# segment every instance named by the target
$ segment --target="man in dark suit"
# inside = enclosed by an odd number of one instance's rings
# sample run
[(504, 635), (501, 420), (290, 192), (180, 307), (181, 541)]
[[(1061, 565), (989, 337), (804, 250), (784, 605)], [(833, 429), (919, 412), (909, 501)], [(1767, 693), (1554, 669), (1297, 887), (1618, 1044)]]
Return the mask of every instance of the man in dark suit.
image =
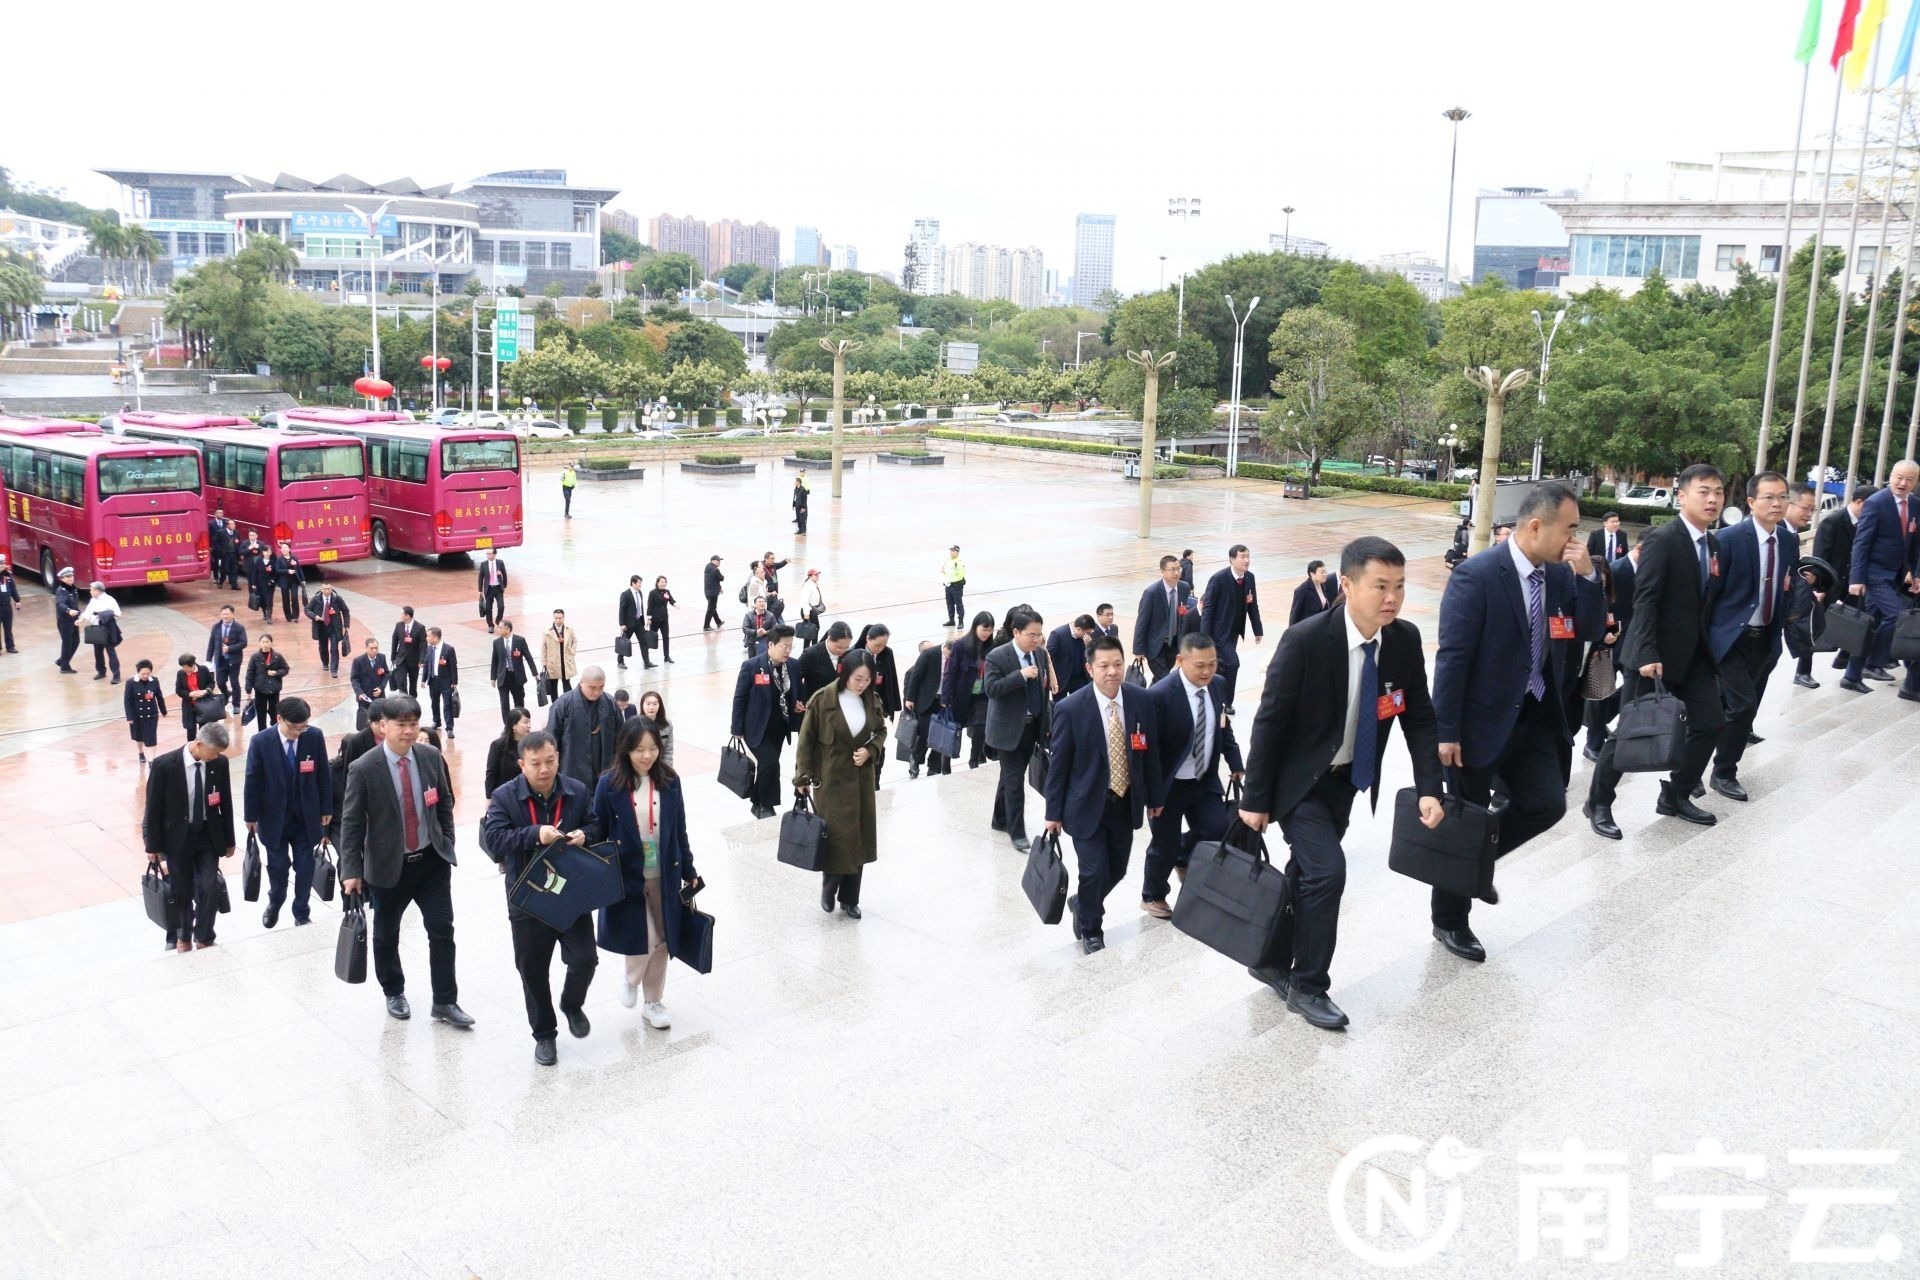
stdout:
[[(1498, 779), (1508, 800), (1500, 818), (1500, 855), (1505, 855), (1556, 825), (1564, 817), (1575, 730), (1566, 692), (1578, 668), (1582, 644), (1603, 641), (1607, 632), (1605, 598), (1589, 553), (1576, 535), (1581, 513), (1574, 493), (1560, 484), (1537, 485), (1522, 501), (1514, 531), (1503, 546), (1489, 548), (1456, 566), (1442, 596), (1432, 691), (1440, 764), (1461, 770), (1459, 786), (1463, 798), (1486, 805)], [(1468, 925), (1471, 900), (1435, 887), (1431, 895), (1432, 933), (1452, 954), (1482, 961), (1486, 952)]]
[(459, 682), (459, 663), (455, 647), (445, 642), (440, 627), (427, 628), (427, 647), (423, 655), (429, 695), (430, 717), (434, 728), (443, 728), (449, 741), (455, 737), (457, 687)]
[(456, 862), (453, 792), (443, 756), (428, 744), (419, 741), (420, 707), (416, 700), (400, 694), (386, 700), (386, 732), (378, 749), (367, 752), (349, 768), (340, 844), (342, 886), (348, 894), (370, 889), (374, 915), (371, 944), (374, 965), (391, 1018), (410, 1018), (399, 951), (400, 923), (408, 905), (418, 904), (428, 939), (433, 998), (431, 1017), (465, 1030), (475, 1021), (458, 1006), (450, 870)]
[(829, 625), (821, 637), (821, 643), (808, 647), (795, 662), (799, 680), (797, 698), (804, 706), (819, 689), (834, 682), (837, 677), (837, 663), (853, 644), (854, 638), (851, 628), (847, 622), (840, 620)]
[(216, 507), (214, 514), (208, 519), (209, 559), (212, 582), (216, 588), (225, 585), (234, 578), (233, 563), (235, 548), (231, 532), (222, 508)]
[(394, 691), (417, 697), (421, 654), (426, 640), (426, 629), (416, 620), (413, 606), (403, 606), (401, 619), (394, 627), (389, 646), (389, 655), (392, 662)]
[(345, 655), (350, 627), (350, 609), (329, 583), (322, 583), (318, 592), (307, 601), (306, 612), (311, 621), (310, 632), (318, 647), (320, 665), (333, 677), (337, 678), (341, 658)]
[(498, 691), (503, 723), (512, 707), (525, 708), (525, 689), (537, 668), (527, 640), (515, 634), (511, 621), (503, 619), (499, 625), (499, 633), (493, 642), (490, 665), (490, 681)]
[[(272, 580), (279, 585), (284, 621), (291, 622), (296, 620), (304, 603), (304, 567), (288, 542), (280, 542), (270, 564)], [(337, 662), (331, 673), (337, 676)]]
[(387, 695), (391, 669), (386, 659), (379, 651), (377, 639), (369, 635), (365, 641), (363, 654), (353, 659), (349, 674), (350, 684), (356, 700), (356, 728), (365, 728), (367, 721), (367, 711), (373, 701)]
[(1228, 808), (1217, 770), (1223, 755), (1235, 780), (1244, 776), (1244, 767), (1228, 714), (1228, 689), (1213, 638), (1201, 631), (1184, 635), (1175, 669), (1148, 691), (1155, 724), (1150, 732), (1156, 759), (1156, 783), (1147, 800), (1152, 838), (1145, 861), (1141, 909), (1158, 919), (1171, 919), (1170, 880), (1176, 867), (1184, 877), (1189, 855), (1196, 843), (1220, 840), (1228, 826)]
[(1333, 607), (1337, 596), (1337, 585), (1327, 583), (1328, 572), (1324, 561), (1316, 559), (1308, 562), (1306, 576), (1294, 591), (1289, 614), (1289, 626), (1294, 625)]
[(1286, 871), (1293, 885), (1293, 928), (1279, 932), (1262, 963), (1249, 972), (1284, 996), (1287, 1006), (1316, 1027), (1332, 1030), (1346, 1027), (1348, 1018), (1327, 995), (1347, 864), (1342, 844), (1356, 793), (1366, 792), (1377, 807), (1381, 767), (1394, 721), (1402, 723), (1425, 825), (1437, 826), (1442, 816), (1442, 779), (1420, 634), (1414, 625), (1397, 617), (1405, 597), (1405, 558), (1396, 546), (1375, 536), (1349, 542), (1341, 554), (1339, 583), (1345, 602), (1286, 630), (1270, 664), (1253, 726), (1239, 821), (1258, 832), (1277, 816), (1292, 856)]
[[(500, 787), (491, 798), (481, 825), (484, 850), (500, 866), (509, 895), (530, 861), (542, 850), (562, 842), (583, 848), (604, 838), (592, 816), (592, 788), (561, 773), (558, 747), (552, 734), (536, 729), (518, 744), (520, 775)], [(597, 965), (593, 912), (584, 913), (566, 929), (557, 929), (534, 915), (508, 906), (515, 961), (535, 1045), (535, 1060), (542, 1065), (555, 1065), (558, 1023), (551, 994), (550, 966), (557, 945), (567, 969), (559, 1004), (574, 1038), (585, 1038), (591, 1030), (583, 1005)]]
[(177, 913), (176, 928), (168, 933), (166, 942), (181, 952), (215, 945), (216, 892), (221, 860), (236, 852), (229, 766), (224, 754), (231, 740), (225, 723), (218, 721), (202, 725), (183, 750), (155, 755), (149, 771), (142, 828), (146, 856), (168, 877)]
[(1110, 603), (1103, 602), (1096, 605), (1094, 613), (1096, 636), (1104, 635), (1118, 639), (1120, 635), (1119, 628), (1115, 619), (1115, 607)]
[(1736, 776), (1768, 681), (1781, 653), (1799, 561), (1798, 537), (1785, 523), (1789, 486), (1784, 476), (1771, 471), (1755, 474), (1747, 483), (1748, 519), (1718, 535), (1723, 561), (1723, 585), (1709, 623), (1709, 645), (1719, 670), (1727, 722), (1715, 752), (1710, 778), (1711, 789), (1730, 800), (1745, 801), (1749, 795)]
[[(1854, 692), (1868, 691), (1861, 678), (1890, 681), (1891, 647), (1895, 629), (1902, 614), (1916, 603), (1914, 597), (1920, 594), (1920, 501), (1912, 496), (1920, 477), (1920, 464), (1909, 458), (1894, 464), (1885, 489), (1863, 504), (1850, 557), (1848, 591), (1878, 623), (1873, 639), (1871, 659), (1859, 654), (1851, 655), (1845, 678), (1839, 686)], [(1920, 663), (1909, 661), (1899, 697), (1920, 702)]]
[[(636, 648), (641, 647), (641, 633), (647, 627), (646, 594), (641, 575), (630, 575), (629, 587), (621, 593), (618, 602), (618, 624), (622, 635), (628, 638)], [(617, 666), (623, 670), (627, 665), (626, 658), (617, 656)]]
[(1604, 515), (1601, 528), (1593, 531), (1588, 535), (1586, 546), (1589, 556), (1596, 561), (1609, 564), (1626, 554), (1628, 543), (1626, 536), (1621, 530), (1621, 517), (1617, 512), (1609, 511)]
[(64, 674), (76, 674), (77, 670), (70, 663), (80, 645), (81, 634), (77, 621), (82, 611), (81, 598), (75, 584), (75, 569), (71, 566), (59, 569), (56, 580), (54, 610), (57, 629), (60, 640), (60, 650), (55, 665)]
[(1092, 615), (1081, 614), (1070, 623), (1061, 624), (1049, 634), (1046, 644), (1047, 654), (1059, 686), (1059, 696), (1068, 696), (1092, 682), (1086, 672), (1086, 646), (1098, 633)]
[(1046, 779), (1045, 831), (1056, 835), (1064, 830), (1074, 840), (1079, 890), (1068, 901), (1074, 935), (1087, 955), (1104, 949), (1104, 899), (1125, 877), (1134, 835), (1160, 782), (1150, 736), (1156, 731), (1149, 691), (1124, 683), (1127, 661), (1119, 639), (1101, 635), (1088, 646), (1089, 684), (1059, 703), (1049, 739), (1052, 756)]
[(477, 568), (477, 585), (481, 606), (480, 616), (488, 625), (489, 634), (493, 634), (505, 612), (505, 596), (509, 580), (507, 566), (500, 560), (496, 549), (489, 547), (486, 558)]
[(751, 658), (762, 653), (773, 631), (781, 625), (776, 616), (767, 608), (767, 598), (763, 595), (754, 595), (752, 599), (752, 607), (744, 617), (741, 627), (746, 654)]
[(333, 812), (337, 818), (344, 813), (347, 776), (352, 764), (382, 743), (385, 733), (386, 699), (379, 699), (368, 708), (368, 722), (366, 728), (343, 735), (339, 740), (335, 758), (329, 763), (333, 790)]
[[(1859, 517), (1864, 504), (1876, 492), (1870, 485), (1855, 489), (1851, 500), (1843, 509), (1831, 512), (1818, 520), (1812, 555), (1833, 569), (1835, 589), (1843, 593), (1850, 582), (1851, 556)], [(1809, 652), (1798, 659), (1795, 684), (1813, 689), (1820, 686), (1811, 677), (1813, 654)], [(1816, 599), (1809, 625), (1810, 634), (1817, 639), (1823, 629), (1828, 598)], [(1845, 671), (1850, 656), (1843, 652), (1835, 652), (1832, 668)]]
[(1180, 636), (1199, 628), (1200, 622), (1191, 587), (1180, 581), (1178, 557), (1166, 555), (1160, 558), (1160, 580), (1145, 589), (1138, 605), (1133, 637), (1133, 662), (1150, 670), (1154, 680), (1163, 677), (1172, 667)]
[(258, 734), (251, 740), (245, 762), (242, 817), (249, 831), (258, 837), (265, 858), (269, 890), (262, 923), (269, 930), (276, 925), (282, 905), (286, 902), (289, 866), (294, 874), (292, 913), (296, 926), (310, 924), (309, 893), (315, 865), (315, 847), (324, 837), (334, 815), (334, 787), (323, 731), (309, 724), (310, 708), (304, 699), (290, 696), (279, 703), (275, 734)]
[(1235, 544), (1228, 549), (1229, 564), (1212, 575), (1207, 584), (1202, 602), (1202, 625), (1213, 641), (1221, 677), (1225, 682), (1226, 707), (1232, 708), (1240, 663), (1236, 647), (1250, 625), (1257, 645), (1264, 639), (1264, 629), (1259, 610), (1256, 579), (1250, 568), (1250, 551), (1245, 544)]
[(214, 669), (218, 689), (236, 714), (240, 710), (241, 702), (240, 676), (246, 659), (249, 641), (245, 627), (236, 621), (232, 606), (222, 606), (219, 620), (210, 627), (205, 662)]
[[(1709, 621), (1723, 586), (1721, 542), (1715, 532), (1724, 496), (1724, 480), (1717, 467), (1695, 463), (1684, 469), (1676, 481), (1677, 517), (1643, 538), (1634, 584), (1632, 615), (1620, 645), (1622, 669), (1649, 680), (1662, 679), (1667, 690), (1684, 701), (1687, 720), (1682, 762), (1661, 785), (1655, 813), (1711, 826), (1716, 816), (1694, 804), (1691, 793), (1701, 778), (1725, 725), (1718, 675), (1709, 643)], [(1595, 767), (1584, 812), (1595, 832), (1610, 840), (1623, 837), (1610, 812), (1621, 774), (1613, 766), (1617, 737), (1609, 739)], [(1634, 697), (1634, 688), (1623, 688), (1623, 697)]]
[(751, 811), (755, 818), (772, 817), (780, 798), (780, 756), (793, 731), (801, 724), (805, 706), (798, 698), (799, 676), (796, 664), (790, 660), (793, 628), (778, 624), (769, 633), (765, 654), (748, 658), (739, 668), (732, 702), (730, 734), (743, 743), (756, 762)]
[(1042, 617), (1028, 609), (1017, 608), (1008, 616), (1010, 639), (987, 654), (983, 687), (988, 703), (985, 743), (997, 753), (1000, 772), (991, 828), (1007, 833), (1018, 852), (1027, 853), (1030, 847), (1024, 822), (1026, 770), (1036, 744), (1047, 731), (1048, 695), (1050, 680)]
[(724, 575), (721, 569), (722, 557), (715, 554), (704, 568), (703, 589), (706, 600), (706, 609), (702, 625), (703, 632), (711, 628), (724, 628), (718, 609), (718, 600), (723, 589)]
[(939, 696), (946, 646), (932, 641), (922, 641), (917, 657), (903, 680), (903, 708), (914, 715), (916, 724), (909, 767), (909, 778), (918, 778), (925, 763), (931, 774), (951, 773), (951, 762), (937, 754), (928, 762), (929, 727), (939, 706)]

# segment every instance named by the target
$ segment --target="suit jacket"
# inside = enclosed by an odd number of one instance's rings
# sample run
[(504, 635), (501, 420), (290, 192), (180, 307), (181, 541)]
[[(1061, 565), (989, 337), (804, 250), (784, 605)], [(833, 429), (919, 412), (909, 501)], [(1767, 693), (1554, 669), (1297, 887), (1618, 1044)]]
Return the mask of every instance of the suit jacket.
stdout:
[(809, 646), (795, 662), (800, 680), (798, 698), (803, 705), (810, 700), (813, 693), (833, 682), (837, 677), (837, 664), (824, 643)]
[[(1622, 640), (1621, 665), (1631, 671), (1655, 662), (1663, 664), (1666, 683), (1684, 682), (1697, 664), (1711, 669), (1715, 663), (1708, 642), (1708, 624), (1725, 576), (1708, 578), (1704, 594), (1692, 534), (1684, 520), (1678, 517), (1653, 531), (1641, 544), (1640, 561), (1635, 576), (1631, 622)], [(1709, 553), (1720, 554), (1722, 535), (1708, 531)]]
[[(142, 827), (144, 850), (161, 854), (171, 867), (181, 855), (191, 852), (190, 809), (185, 761), (181, 750), (172, 750), (154, 756), (149, 770)], [(236, 843), (229, 764), (224, 755), (206, 763), (208, 842), (221, 853), (233, 849)]]
[(302, 563), (295, 555), (283, 556), (276, 554), (271, 557), (270, 564), (273, 578), (283, 589), (304, 586), (304, 573)]
[[(1171, 786), (1190, 751), (1194, 724), (1194, 707), (1181, 673), (1173, 670), (1147, 690), (1155, 726), (1151, 742), (1156, 759), (1156, 789), (1149, 799), (1149, 807), (1163, 806)], [(1225, 709), (1227, 702), (1227, 681), (1217, 673), (1207, 687), (1213, 723), (1211, 748), (1197, 775), (1205, 789), (1217, 795), (1225, 795), (1218, 774), (1218, 765), (1224, 756), (1232, 773), (1244, 773), (1244, 762)]]
[(1589, 555), (1598, 560), (1603, 559), (1610, 562), (1625, 554), (1630, 544), (1627, 533), (1623, 530), (1614, 535), (1613, 555), (1607, 555), (1606, 540), (1607, 535), (1604, 527), (1591, 531), (1586, 542)]
[(222, 623), (216, 622), (210, 627), (205, 662), (220, 669), (240, 666), (248, 648), (248, 639), (245, 627), (239, 621), (228, 624), (228, 638), (223, 642), (221, 638)]
[(364, 654), (354, 658), (350, 668), (350, 684), (359, 702), (366, 704), (386, 693), (390, 672), (390, 667), (384, 655), (377, 654), (371, 659)]
[(347, 778), (351, 765), (377, 745), (372, 729), (368, 728), (343, 735), (339, 740), (335, 757), (330, 763), (334, 794), (332, 811), (336, 816), (336, 824), (340, 821), (344, 811)]
[(634, 590), (630, 588), (621, 592), (618, 603), (618, 624), (623, 632), (640, 630), (645, 612), (645, 599), (644, 594), (637, 600)]
[[(476, 588), (483, 595), (491, 589), (504, 593), (508, 585), (509, 577), (506, 562), (496, 560), (490, 561), (484, 559), (477, 564)], [(497, 566), (499, 582), (496, 588), (490, 588), (488, 582), (489, 562)]]
[(539, 825), (554, 825), (564, 832), (583, 831), (590, 846), (607, 837), (593, 809), (594, 788), (562, 773), (555, 777), (552, 798), (558, 800), (557, 822), (535, 824), (528, 805), (535, 799), (531, 786), (521, 774), (509, 778), (492, 794), (481, 824), (481, 843), (489, 857), (501, 865), (508, 894), (529, 861), (539, 849)]
[(1202, 601), (1202, 625), (1222, 654), (1232, 654), (1250, 626), (1256, 638), (1265, 636), (1260, 615), (1255, 575), (1249, 569), (1237, 583), (1229, 566), (1221, 569), (1209, 578)]
[[(350, 611), (345, 601), (337, 592), (330, 594), (316, 592), (306, 602), (306, 612), (311, 620), (311, 637), (316, 640), (323, 640), (329, 635), (342, 640), (348, 636), (350, 625)], [(329, 601), (331, 605), (331, 622), (326, 621)]]
[(801, 724), (805, 702), (800, 703), (801, 710), (795, 710), (793, 702), (798, 696), (800, 678), (796, 663), (790, 658), (785, 664), (789, 687), (788, 706), (778, 705), (777, 687), (773, 682), (773, 661), (769, 655), (761, 654), (742, 663), (738, 673), (732, 702), (730, 733), (752, 744), (761, 740), (771, 727), (778, 728), (783, 741)]
[[(986, 698), (984, 663), (989, 646), (978, 641), (971, 629), (953, 643), (941, 686), (941, 700), (957, 724), (964, 726), (974, 723), (974, 706)], [(980, 693), (973, 692), (976, 679), (982, 683)]]
[(401, 622), (394, 626), (388, 650), (395, 665), (416, 665), (426, 644), (425, 628), (417, 619), (411, 622)]
[(776, 615), (769, 609), (766, 613), (755, 613), (750, 611), (744, 615), (741, 628), (745, 647), (749, 654), (761, 653), (766, 637), (755, 634), (762, 630), (770, 631), (777, 623)]
[(1634, 614), (1633, 601), (1637, 579), (1637, 564), (1630, 555), (1623, 554), (1612, 562), (1610, 567), (1613, 578), (1613, 596), (1612, 609), (1615, 619), (1614, 630), (1620, 633), (1622, 642)]
[[(1345, 607), (1321, 613), (1285, 631), (1269, 666), (1251, 737), (1241, 809), (1280, 817), (1290, 813), (1331, 768), (1352, 713), (1347, 697), (1349, 649)], [(1398, 619), (1380, 630), (1376, 666), (1382, 692), (1404, 691), (1405, 710), (1380, 724), (1376, 740), (1377, 761), (1384, 758), (1394, 719), (1402, 722), (1418, 792), (1425, 796), (1441, 796), (1443, 788), (1434, 710), (1429, 694), (1420, 634), (1412, 623)], [(1371, 801), (1377, 808), (1380, 772), (1377, 762)]]
[[(431, 688), (449, 688), (457, 686), (459, 669), (457, 653), (453, 645), (445, 643), (444, 639), (439, 647), (437, 664), (431, 664), (423, 673)], [(425, 662), (433, 656), (434, 650), (430, 645), (422, 650), (422, 661)]]
[(646, 595), (646, 617), (649, 626), (657, 630), (662, 630), (669, 626), (669, 607), (676, 603), (670, 591), (654, 587)]
[[(1289, 616), (1290, 626), (1333, 608), (1339, 595), (1339, 587), (1330, 574), (1329, 579), (1317, 588), (1310, 578), (1305, 579), (1294, 589)], [(1325, 594), (1324, 604), (1320, 595), (1323, 590)]]
[(1133, 656), (1138, 657), (1152, 657), (1177, 646), (1179, 636), (1200, 628), (1200, 618), (1195, 603), (1191, 586), (1183, 582), (1176, 585), (1179, 615), (1173, 622), (1173, 640), (1168, 640), (1167, 590), (1164, 582), (1157, 579), (1143, 593), (1137, 610), (1133, 641)]
[[(1504, 752), (1528, 693), (1532, 634), (1525, 586), (1508, 545), (1492, 546), (1456, 566), (1445, 587), (1440, 609), (1439, 642), (1431, 688), (1439, 742), (1460, 742), (1467, 767), (1489, 766)], [(1544, 641), (1544, 701), (1551, 709), (1561, 734), (1570, 741), (1574, 729), (1563, 694), (1580, 663), (1581, 645), (1605, 639), (1607, 605), (1599, 582), (1576, 576), (1563, 562), (1544, 565), (1543, 606), (1547, 619), (1570, 618), (1575, 638)]]
[(871, 687), (887, 718), (891, 719), (899, 714), (902, 708), (903, 695), (893, 648), (889, 646), (876, 655), (871, 655), (875, 668), (874, 680)]
[(935, 644), (918, 654), (905, 679), (903, 701), (913, 703), (916, 716), (925, 719), (931, 716), (940, 697), (940, 685), (943, 655), (941, 645)]
[[(1110, 788), (1108, 736), (1096, 690), (1090, 685), (1060, 701), (1048, 740), (1051, 754), (1046, 783), (1045, 821), (1062, 823), (1068, 835), (1085, 840), (1098, 833)], [(1155, 710), (1147, 690), (1123, 683), (1120, 697), (1123, 726), (1128, 735), (1128, 804), (1131, 826), (1137, 831), (1156, 794), (1164, 796), (1155, 749)]]
[(1018, 649), (1011, 640), (987, 653), (984, 689), (988, 702), (986, 743), (996, 750), (1017, 750), (1030, 713), (1039, 723), (1038, 733), (1044, 738), (1046, 731), (1048, 677), (1050, 668), (1044, 646), (1035, 649), (1030, 656), (1040, 672), (1031, 681), (1021, 673), (1022, 663)]
[(1061, 696), (1065, 697), (1092, 682), (1086, 670), (1086, 643), (1074, 634), (1072, 624), (1061, 624), (1049, 634), (1046, 644), (1047, 654), (1059, 681)]
[(507, 637), (498, 637), (493, 641), (490, 668), (490, 681), (496, 685), (505, 684), (508, 688), (523, 687), (534, 669), (534, 663), (530, 649), (524, 637), (514, 633), (509, 647)]
[[(404, 817), (383, 746), (363, 754), (348, 770), (339, 846), (342, 879), (364, 879), (377, 888), (389, 888), (398, 884), (409, 850), (404, 847)], [(426, 742), (416, 742), (409, 754), (423, 793), (436, 792), (420, 837), (449, 864), (456, 864), (453, 792), (443, 756)]]
[[(1849, 583), (1882, 588), (1897, 588), (1909, 575), (1920, 574), (1920, 501), (1913, 497), (1898, 501), (1890, 489), (1881, 489), (1863, 504), (1854, 537), (1850, 556)], [(1901, 514), (1903, 502), (1908, 532), (1903, 534)]]
[[(1723, 661), (1759, 607), (1763, 564), (1756, 526), (1750, 519), (1717, 536), (1722, 552), (1723, 583), (1709, 621), (1709, 645), (1716, 663)], [(1798, 536), (1782, 521), (1775, 529), (1776, 540), (1772, 582), (1773, 604), (1768, 640), (1773, 659), (1780, 656), (1798, 560)]]
[[(296, 766), (290, 771), (285, 758), (285, 739), (277, 728), (256, 734), (250, 741), (245, 762), (242, 818), (246, 823), (257, 823), (263, 847), (276, 850), (289, 843), (311, 847), (325, 832), (323, 821), (334, 815), (334, 788), (324, 735), (319, 728), (308, 725), (295, 741)], [(294, 812), (293, 797), (298, 796), (298, 813)]]

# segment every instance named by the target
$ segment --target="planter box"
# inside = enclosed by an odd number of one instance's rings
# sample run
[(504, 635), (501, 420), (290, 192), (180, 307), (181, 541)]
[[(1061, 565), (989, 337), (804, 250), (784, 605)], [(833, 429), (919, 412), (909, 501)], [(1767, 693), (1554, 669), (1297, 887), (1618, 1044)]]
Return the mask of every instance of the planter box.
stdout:
[[(830, 459), (821, 460), (804, 458), (788, 455), (783, 458), (783, 465), (789, 468), (816, 470), (831, 470), (832, 464)], [(842, 464), (843, 468), (850, 468), (856, 463), (856, 455), (843, 454)]]
[(583, 468), (576, 470), (576, 476), (581, 480), (593, 482), (607, 482), (636, 481), (644, 478), (645, 467), (630, 467), (618, 470)]
[(931, 466), (944, 465), (946, 458), (943, 454), (930, 453), (924, 456), (902, 455), (883, 451), (877, 454), (878, 461), (885, 464), (903, 466)]
[(699, 474), (720, 475), (753, 474), (757, 469), (757, 464), (745, 461), (734, 464), (710, 464), (691, 461), (681, 461), (680, 465), (681, 471)]

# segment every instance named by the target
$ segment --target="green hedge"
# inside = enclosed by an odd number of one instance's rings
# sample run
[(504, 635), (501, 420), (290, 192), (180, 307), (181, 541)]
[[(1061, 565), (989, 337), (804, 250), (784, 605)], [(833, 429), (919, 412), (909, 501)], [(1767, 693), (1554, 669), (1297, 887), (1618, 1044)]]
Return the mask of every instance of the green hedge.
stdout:
[(904, 457), (926, 457), (929, 452), (926, 448), (918, 446), (894, 446), (884, 450), (890, 455)]
[(830, 461), (833, 455), (832, 448), (814, 447), (796, 447), (793, 452), (795, 457), (806, 460), (825, 461)]
[(597, 471), (624, 471), (630, 469), (628, 460), (623, 458), (587, 458), (579, 464), (583, 469)]
[(621, 409), (615, 405), (608, 405), (601, 408), (600, 412), (603, 431), (608, 434), (616, 433), (621, 420)]
[(736, 427), (744, 425), (744, 413), (739, 407), (728, 407), (725, 412), (725, 422), (728, 427)]
[(939, 419), (951, 419), (954, 415), (952, 407), (941, 407), (935, 410), (935, 416)]
[(829, 412), (827, 409), (817, 408), (809, 411), (811, 423), (819, 424), (827, 422)]
[(713, 408), (700, 408), (697, 412), (697, 422), (700, 427), (713, 427), (716, 422), (716, 414)]
[(694, 460), (698, 463), (706, 465), (733, 465), (742, 462), (743, 455), (738, 453), (696, 453)]
[(1176, 465), (1160, 464), (1153, 468), (1153, 479), (1185, 479), (1189, 473), (1187, 467)]
[(566, 409), (566, 420), (569, 431), (576, 435), (584, 433), (586, 428), (588, 408), (581, 404), (573, 404)]
[(1111, 457), (1124, 449), (1112, 445), (963, 431), (951, 429), (935, 429), (928, 432), (930, 438), (1027, 448), (1043, 451), (1084, 454)]
[[(1447, 501), (1458, 501), (1468, 497), (1468, 486), (1464, 485), (1409, 480), (1402, 478), (1322, 472), (1322, 482), (1345, 491), (1385, 493)], [(1238, 469), (1240, 476), (1272, 480), (1302, 480), (1308, 477), (1308, 469), (1303, 467), (1262, 463), (1240, 463)]]

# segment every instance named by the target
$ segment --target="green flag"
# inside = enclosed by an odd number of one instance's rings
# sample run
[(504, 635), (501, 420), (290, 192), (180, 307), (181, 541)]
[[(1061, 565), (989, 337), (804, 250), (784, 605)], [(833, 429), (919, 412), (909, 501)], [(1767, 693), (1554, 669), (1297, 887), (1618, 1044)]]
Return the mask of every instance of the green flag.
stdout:
[(1810, 62), (1818, 43), (1821, 14), (1821, 0), (1809, 0), (1795, 50), (1795, 60), (1803, 64)]

